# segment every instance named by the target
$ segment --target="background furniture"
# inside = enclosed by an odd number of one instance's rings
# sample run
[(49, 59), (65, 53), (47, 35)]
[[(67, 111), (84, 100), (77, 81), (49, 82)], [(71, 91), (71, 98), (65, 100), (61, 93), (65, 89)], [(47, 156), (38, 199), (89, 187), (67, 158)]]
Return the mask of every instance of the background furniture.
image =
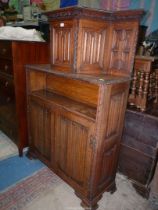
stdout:
[(146, 197), (150, 196), (149, 195), (150, 189), (150, 183), (154, 174), (155, 168), (156, 163), (158, 158), (158, 134), (157, 136), (158, 128), (158, 104), (155, 104), (152, 109), (151, 109), (146, 112), (141, 112), (136, 109), (132, 108), (128, 108), (126, 112), (125, 119), (122, 142), (121, 141), (121, 146), (119, 162), (119, 171), (128, 177), (132, 182), (140, 194)]
[(157, 105), (158, 101), (158, 66), (156, 66), (155, 73), (156, 78), (155, 81), (155, 98), (154, 103), (156, 103)]
[(134, 69), (132, 82), (128, 101), (130, 105), (133, 105), (140, 109), (142, 111), (144, 111), (148, 109), (153, 103), (154, 102), (156, 102), (158, 97), (158, 74), (157, 68), (158, 70), (158, 58), (149, 56), (136, 56), (135, 58), (134, 65)]
[(21, 41), (12, 41), (0, 40), (0, 129), (10, 137), (18, 146), (19, 150), (19, 154), (22, 155), (23, 148), (28, 145), (27, 127), (26, 110), (26, 85), (25, 70), (24, 65), (27, 63), (33, 64), (36, 63), (47, 63), (49, 59), (48, 43)]
[(155, 201), (155, 202), (157, 205), (158, 206), (157, 202), (158, 198), (158, 162), (155, 169), (155, 173), (152, 180), (151, 184), (150, 199), (151, 201)]
[(124, 115), (126, 106), (133, 60), (135, 51), (139, 20), (142, 11), (106, 12), (82, 8), (73, 7), (59, 10), (47, 13), (49, 19), (51, 32), (50, 37), (50, 65), (27, 65), (27, 72), (28, 115), (29, 123), (29, 140), (30, 146), (28, 155), (33, 156), (35, 155), (48, 164), (50, 168), (74, 188), (76, 194), (80, 197), (82, 201), (81, 205), (86, 208), (95, 209), (98, 207), (97, 202), (101, 198), (104, 191), (109, 191), (113, 192), (115, 189), (115, 177), (117, 168), (119, 151), (123, 125)]

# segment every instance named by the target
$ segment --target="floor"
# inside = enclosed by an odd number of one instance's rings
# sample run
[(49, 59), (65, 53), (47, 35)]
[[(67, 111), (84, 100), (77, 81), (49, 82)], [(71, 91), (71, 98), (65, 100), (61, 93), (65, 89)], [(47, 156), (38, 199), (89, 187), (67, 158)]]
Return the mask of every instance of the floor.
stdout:
[[(27, 157), (19, 158), (17, 154), (17, 149), (15, 145), (0, 131), (0, 155), (5, 147), (6, 154), (6, 158), (4, 152), (1, 157), (0, 166), (0, 209), (3, 210), (80, 210), (84, 209), (80, 207), (80, 199), (75, 196), (73, 189), (64, 182), (42, 163), (38, 160), (29, 160)], [(147, 200), (138, 195), (129, 180), (124, 176), (118, 173), (116, 179), (117, 190), (114, 194), (104, 193), (102, 199), (98, 202), (99, 206), (98, 210), (158, 210), (158, 206), (155, 207)], [(9, 153), (8, 151), (13, 151)]]
[(18, 149), (16, 145), (0, 130), (0, 160), (6, 159), (6, 158), (16, 154), (18, 154)]

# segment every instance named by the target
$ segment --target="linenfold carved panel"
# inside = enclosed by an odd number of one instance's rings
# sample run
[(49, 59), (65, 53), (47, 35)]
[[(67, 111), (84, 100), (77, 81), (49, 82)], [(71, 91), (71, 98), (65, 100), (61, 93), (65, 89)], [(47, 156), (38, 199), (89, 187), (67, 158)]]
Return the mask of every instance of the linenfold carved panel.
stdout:
[(107, 40), (109, 31), (109, 27), (106, 22), (87, 20), (80, 20), (79, 25), (80, 27), (78, 36), (77, 51), (77, 65), (76, 65), (78, 74), (79, 73), (102, 73), (104, 70), (104, 64), (106, 59), (105, 56), (105, 52), (107, 48)]
[[(30, 124), (31, 122), (30, 127), (31, 125), (33, 129), (31, 133), (31, 138), (35, 148), (45, 157), (49, 160), (51, 159), (51, 137), (50, 130), (52, 123), (51, 125), (52, 119), (54, 122), (54, 116), (44, 105), (39, 103), (35, 100), (31, 99), (33, 100), (30, 100)], [(32, 123), (34, 119), (38, 120), (36, 124)]]
[(84, 68), (84, 66), (89, 65), (96, 65), (96, 67), (101, 68), (99, 69), (103, 68), (103, 62), (104, 50), (105, 42), (106, 30), (102, 30), (97, 32), (89, 29), (88, 28), (84, 28), (83, 31), (83, 37), (82, 48), (82, 52), (83, 52), (81, 56), (82, 56), (81, 63), (81, 68)]
[(61, 63), (69, 64), (71, 61), (71, 53), (70, 55), (71, 49), (70, 51), (71, 43), (71, 38), (70, 40), (71, 34), (71, 30), (69, 29), (57, 29), (55, 30), (54, 31), (54, 43), (57, 43), (54, 46), (54, 64)]
[(74, 25), (73, 21), (63, 21), (59, 22), (53, 22), (51, 30), (52, 30), (52, 34), (51, 38), (52, 40), (51, 45), (51, 61), (53, 69), (55, 69), (63, 71), (72, 71), (74, 55), (74, 32), (73, 34)]
[[(85, 173), (90, 170), (86, 169), (87, 171), (85, 171), (85, 166), (87, 165), (87, 154), (88, 156), (87, 149), (88, 145), (86, 139), (87, 141), (88, 136), (89, 128), (84, 125), (84, 123), (80, 123), (75, 120), (61, 114), (56, 119), (57, 127), (56, 131), (55, 146), (56, 150), (55, 151), (55, 158), (56, 164), (62, 173), (68, 177), (71, 177), (72, 180), (80, 185), (84, 185), (85, 183)], [(80, 136), (80, 138), (77, 137)]]

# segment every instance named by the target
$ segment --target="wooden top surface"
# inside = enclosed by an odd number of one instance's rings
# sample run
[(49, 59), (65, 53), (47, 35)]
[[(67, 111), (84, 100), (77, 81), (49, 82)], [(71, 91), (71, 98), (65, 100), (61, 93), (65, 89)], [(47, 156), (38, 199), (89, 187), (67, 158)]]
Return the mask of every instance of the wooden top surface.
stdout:
[(70, 73), (58, 71), (53, 71), (53, 70), (49, 64), (44, 64), (40, 65), (26, 65), (27, 69), (30, 69), (45, 72), (56, 75), (57, 76), (61, 76), (74, 79), (77, 79), (89, 82), (89, 83), (98, 84), (107, 84), (120, 83), (130, 81), (130, 77), (123, 76), (119, 76), (107, 74), (82, 74)]

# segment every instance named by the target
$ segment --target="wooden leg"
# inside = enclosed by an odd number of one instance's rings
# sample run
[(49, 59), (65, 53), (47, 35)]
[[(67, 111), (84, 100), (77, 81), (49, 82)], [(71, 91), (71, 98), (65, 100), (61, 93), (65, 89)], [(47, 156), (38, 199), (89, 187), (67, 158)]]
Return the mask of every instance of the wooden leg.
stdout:
[(19, 157), (22, 157), (23, 155), (23, 149), (19, 148), (18, 147)]
[[(80, 198), (82, 202), (81, 201), (81, 206), (86, 210), (96, 210), (98, 208), (98, 204), (97, 204), (100, 199), (102, 198), (102, 194), (97, 195), (99, 196), (94, 197), (91, 199), (90, 199), (87, 197), (86, 197), (79, 193), (75, 191), (75, 194)], [(108, 188), (106, 188), (106, 192), (110, 192), (111, 194), (115, 192), (117, 188), (116, 189), (116, 184), (114, 180)]]
[(94, 206), (88, 206), (90, 205), (86, 206), (88, 205), (84, 203), (84, 200), (83, 202), (82, 200), (81, 205), (84, 209), (85, 210), (96, 210), (98, 208), (98, 204), (92, 205)]
[(112, 195), (117, 189), (116, 186), (115, 182), (109, 191)]
[(96, 197), (92, 200), (91, 200), (87, 198), (83, 198), (85, 197), (80, 194), (76, 192), (74, 193), (82, 200), (81, 205), (85, 210), (96, 210), (98, 208), (98, 204), (97, 203), (102, 197), (102, 195), (100, 195)]
[(37, 159), (37, 157), (35, 153), (34, 153), (29, 149), (26, 155), (30, 160), (33, 159)]

